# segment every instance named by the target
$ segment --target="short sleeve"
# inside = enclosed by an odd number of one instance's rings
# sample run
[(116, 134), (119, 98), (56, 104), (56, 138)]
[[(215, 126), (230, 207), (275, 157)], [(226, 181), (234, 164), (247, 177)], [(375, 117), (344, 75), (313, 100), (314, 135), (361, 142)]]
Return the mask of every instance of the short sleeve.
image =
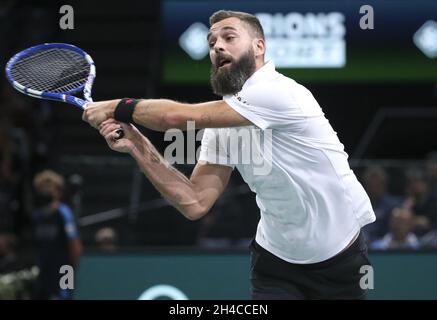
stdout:
[(223, 96), (224, 101), (237, 112), (263, 130), (270, 128), (291, 128), (299, 130), (305, 126), (307, 117), (313, 115), (318, 115), (322, 114), (320, 108), (310, 92), (305, 88), (291, 81), (271, 81), (254, 84), (246, 88), (234, 95)]
[(63, 204), (61, 204), (59, 208), (59, 210), (61, 214), (64, 221), (64, 229), (68, 239), (72, 240), (77, 238), (79, 237), (76, 225), (73, 214), (71, 210), (67, 205)]
[(236, 166), (230, 162), (231, 160), (227, 146), (227, 138), (226, 129), (218, 129), (206, 128), (204, 132), (201, 142), (200, 152), (198, 160), (201, 161), (205, 161), (209, 163), (228, 166), (233, 168)]

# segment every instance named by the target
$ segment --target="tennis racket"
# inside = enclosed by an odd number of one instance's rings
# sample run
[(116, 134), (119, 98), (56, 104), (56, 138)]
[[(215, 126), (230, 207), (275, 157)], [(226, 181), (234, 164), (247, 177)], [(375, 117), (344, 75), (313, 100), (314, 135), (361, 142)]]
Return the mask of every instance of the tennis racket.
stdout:
[[(6, 76), (11, 85), (20, 92), (31, 97), (49, 100), (61, 101), (78, 107), (83, 110), (86, 108), (87, 103), (92, 102), (91, 92), (93, 83), (96, 76), (96, 69), (91, 56), (81, 49), (71, 44), (59, 43), (46, 43), (28, 48), (14, 55), (8, 62), (6, 66)], [(73, 94), (82, 91), (84, 99), (79, 98), (72, 95)], [(120, 139), (124, 134), (121, 129), (117, 131)]]

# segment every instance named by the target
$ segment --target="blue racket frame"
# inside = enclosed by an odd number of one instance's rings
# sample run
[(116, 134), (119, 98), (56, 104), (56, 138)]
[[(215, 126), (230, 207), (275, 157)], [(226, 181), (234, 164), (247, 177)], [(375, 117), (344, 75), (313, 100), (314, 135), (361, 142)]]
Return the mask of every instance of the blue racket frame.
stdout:
[[(96, 75), (96, 69), (91, 56), (81, 49), (73, 45), (64, 43), (45, 43), (28, 48), (14, 55), (8, 62), (6, 66), (6, 76), (11, 85), (20, 92), (24, 94), (35, 98), (46, 99), (64, 102), (74, 105), (84, 110), (88, 102), (93, 102), (91, 95), (92, 86)], [(15, 81), (12, 75), (11, 70), (14, 64), (33, 53), (46, 49), (50, 49), (52, 48), (61, 48), (75, 51), (84, 57), (90, 66), (89, 74), (86, 83), (75, 89), (59, 93), (40, 91), (28, 88)], [(84, 99), (80, 99), (70, 94), (83, 90)]]

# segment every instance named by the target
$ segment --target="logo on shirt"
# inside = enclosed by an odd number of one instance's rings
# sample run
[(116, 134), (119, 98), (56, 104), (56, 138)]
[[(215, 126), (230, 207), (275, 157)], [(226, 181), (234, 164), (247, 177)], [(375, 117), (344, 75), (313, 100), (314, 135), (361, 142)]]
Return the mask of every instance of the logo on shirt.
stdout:
[(240, 96), (239, 97), (239, 93), (238, 93), (234, 94), (234, 95), (238, 101), (242, 102), (243, 104), (247, 104), (249, 103)]

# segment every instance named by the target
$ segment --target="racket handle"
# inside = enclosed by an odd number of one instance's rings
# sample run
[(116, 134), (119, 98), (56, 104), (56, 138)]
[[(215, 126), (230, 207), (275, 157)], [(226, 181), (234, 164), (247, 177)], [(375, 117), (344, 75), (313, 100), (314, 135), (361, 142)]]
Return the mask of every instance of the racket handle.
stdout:
[(118, 136), (116, 139), (117, 140), (122, 139), (124, 137), (124, 133), (123, 129), (118, 129), (116, 132)]

